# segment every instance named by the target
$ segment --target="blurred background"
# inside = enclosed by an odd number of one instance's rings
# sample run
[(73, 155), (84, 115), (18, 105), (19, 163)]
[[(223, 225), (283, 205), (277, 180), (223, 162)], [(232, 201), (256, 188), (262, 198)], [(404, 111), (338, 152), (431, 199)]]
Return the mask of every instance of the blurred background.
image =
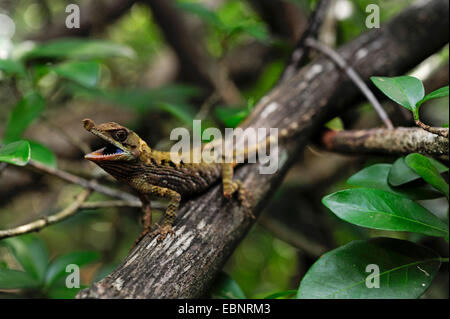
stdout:
[[(202, 127), (235, 127), (247, 116), (258, 100), (276, 84), (316, 2), (312, 0), (227, 0), (131, 1), (0, 0), (0, 142), (6, 143), (19, 138), (30, 141), (33, 159), (46, 165), (86, 178), (98, 178), (101, 183), (128, 191), (83, 157), (84, 153), (99, 146), (99, 141), (82, 129), (81, 120), (90, 117), (97, 122), (116, 121), (134, 130), (154, 148), (167, 151), (171, 144), (169, 137), (171, 129), (182, 126), (190, 128), (193, 119), (203, 119)], [(321, 198), (328, 193), (347, 187), (346, 179), (362, 167), (379, 162), (392, 162), (394, 158), (354, 157), (326, 153), (313, 143), (294, 166), (257, 222), (226, 264), (224, 270), (248, 298), (260, 298), (275, 292), (296, 289), (304, 273), (321, 254), (355, 239), (393, 234), (357, 227), (339, 220), (322, 205)], [(78, 260), (83, 266), (81, 270), (82, 285), (86, 286), (110, 273), (127, 254), (141, 230), (139, 208), (119, 207), (82, 211), (62, 222), (45, 228), (37, 233), (0, 242), (0, 268), (17, 269), (37, 269), (54, 260)], [(11, 228), (57, 212), (71, 203), (82, 188), (35, 169), (0, 163), (0, 229)], [(318, 38), (331, 47), (339, 47), (365, 31), (366, 5), (373, 3), (380, 5), (381, 25), (413, 2), (408, 0), (334, 0)], [(51, 285), (23, 284), (0, 290), (0, 298), (19, 297), (72, 298), (77, 290), (65, 289), (62, 276), (54, 276)], [(448, 84), (448, 47), (426, 60), (410, 73), (425, 81), (426, 93)], [(332, 128), (366, 128), (380, 125), (369, 104), (363, 104), (326, 125)], [(439, 126), (448, 123), (448, 98), (434, 100), (422, 116), (426, 123)], [(448, 264), (444, 264), (437, 279), (424, 297), (448, 298)], [(412, 125), (412, 117), (387, 101), (385, 106), (396, 125)], [(73, 11), (65, 12), (68, 4), (77, 4), (80, 9), (80, 28), (66, 28), (66, 19)], [(438, 200), (430, 200), (423, 204), (439, 214), (446, 214), (447, 202)], [(445, 252), (449, 249), (433, 239), (426, 239), (430, 247)], [(89, 201), (108, 200), (106, 196), (94, 192)], [(393, 233), (397, 238), (412, 238), (411, 234)], [(32, 253), (20, 255), (21, 249)]]

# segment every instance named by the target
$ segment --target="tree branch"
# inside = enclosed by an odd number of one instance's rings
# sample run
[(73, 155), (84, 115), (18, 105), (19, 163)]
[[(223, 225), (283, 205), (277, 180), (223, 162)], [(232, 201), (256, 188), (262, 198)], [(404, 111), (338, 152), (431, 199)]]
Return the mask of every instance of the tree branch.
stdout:
[(32, 167), (40, 171), (57, 177), (70, 183), (76, 184), (88, 189), (90, 189), (100, 193), (114, 198), (118, 198), (127, 201), (138, 201), (137, 197), (128, 193), (118, 190), (102, 185), (98, 184), (98, 182), (94, 180), (88, 180), (61, 170), (47, 166), (36, 161), (30, 160), (28, 166)]
[(293, 76), (298, 69), (302, 66), (308, 57), (309, 53), (309, 46), (306, 45), (306, 39), (313, 39), (317, 38), (320, 28), (326, 16), (327, 11), (331, 0), (319, 0), (314, 11), (311, 15), (308, 22), (308, 26), (297, 43), (295, 48), (292, 54), (285, 70), (280, 78), (280, 83), (288, 79)]
[[(174, 226), (176, 236), (167, 238), (158, 245), (156, 240), (146, 236), (113, 273), (91, 287), (78, 293), (78, 298), (193, 298), (206, 296), (213, 281), (234, 249), (255, 221), (247, 218), (235, 200), (226, 200), (222, 195), (221, 188), (218, 184), (208, 192), (187, 201), (182, 205)], [(260, 164), (246, 164), (237, 170), (236, 175), (253, 194), (255, 216), (259, 213), (282, 180), (288, 169), (295, 161), (296, 157), (304, 148), (312, 134), (320, 128), (324, 122), (361, 97), (349, 78), (341, 75), (340, 69), (328, 59), (320, 58), (301, 70), (290, 79), (275, 88), (258, 103), (242, 127), (273, 127), (284, 128), (293, 123), (297, 124), (298, 134), (287, 145), (279, 146), (280, 158), (278, 171), (273, 174), (259, 174)], [(396, 17), (382, 29), (375, 29), (360, 36), (340, 49), (339, 54), (353, 63), (353, 67), (366, 82), (372, 74), (394, 75), (403, 74), (428, 56), (437, 51), (448, 42), (449, 12), (448, 0), (419, 1)], [(349, 59), (355, 52), (357, 57)]]
[(306, 39), (304, 44), (315, 49), (319, 51), (327, 56), (333, 60), (340, 68), (344, 70), (347, 74), (370, 102), (382, 121), (383, 121), (387, 128), (393, 129), (393, 125), (388, 116), (375, 96), (353, 68), (349, 66), (347, 62), (335, 51), (323, 44), (318, 42), (313, 39)]
[(0, 239), (16, 236), (40, 230), (45, 227), (58, 222), (62, 221), (71, 216), (75, 214), (80, 208), (83, 203), (93, 191), (89, 189), (85, 189), (79, 194), (71, 204), (64, 209), (54, 215), (43, 217), (39, 219), (29, 223), (13, 228), (4, 230), (0, 230)]
[(418, 126), (424, 130), (429, 132), (433, 134), (435, 134), (448, 139), (449, 135), (449, 130), (440, 128), (432, 127), (422, 122), (418, 119), (415, 122), (417, 126)]
[[(323, 144), (327, 150), (341, 153), (360, 154), (385, 154), (398, 156), (413, 153), (419, 153), (426, 155), (444, 159), (448, 159), (449, 151), (449, 139), (425, 131), (420, 128), (406, 128), (400, 127), (392, 130), (384, 129), (351, 130), (349, 131), (329, 131), (325, 133), (322, 139)], [(434, 128), (443, 132), (449, 130), (442, 128)]]

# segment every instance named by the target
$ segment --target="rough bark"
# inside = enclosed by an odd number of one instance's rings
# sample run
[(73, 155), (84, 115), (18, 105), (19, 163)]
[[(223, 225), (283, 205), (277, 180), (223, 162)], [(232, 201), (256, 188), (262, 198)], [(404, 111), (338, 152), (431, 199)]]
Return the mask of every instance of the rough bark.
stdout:
[[(79, 293), (78, 298), (193, 298), (205, 296), (214, 280), (233, 250), (255, 221), (247, 219), (235, 200), (229, 202), (221, 195), (221, 188), (218, 184), (208, 192), (183, 203), (175, 223), (176, 238), (170, 237), (157, 245), (156, 239), (144, 238), (134, 250), (113, 273), (91, 287)], [(331, 61), (321, 57), (301, 70), (289, 80), (273, 89), (267, 96), (263, 98), (243, 125), (255, 127), (286, 127), (292, 122), (297, 122), (299, 135), (286, 146), (280, 146), (279, 170), (275, 174), (261, 175), (258, 170), (259, 164), (247, 164), (238, 169), (236, 175), (253, 194), (255, 202), (254, 213), (259, 213), (281, 181), (298, 154), (302, 151), (313, 132), (332, 116), (341, 112), (344, 105), (350, 105), (360, 95), (354, 86)], [(406, 10), (383, 28), (370, 31), (341, 48), (339, 52), (366, 81), (373, 75), (394, 75), (403, 74), (429, 55), (437, 51), (448, 42), (449, 6), (448, 0), (422, 1)]]
[[(323, 144), (327, 150), (341, 153), (354, 154), (382, 154), (399, 156), (417, 152), (426, 155), (444, 159), (448, 159), (449, 149), (449, 139), (426, 131), (421, 128), (406, 128), (400, 127), (392, 130), (386, 129), (375, 129), (342, 131), (330, 131), (324, 134), (322, 140)], [(441, 131), (448, 131), (448, 129), (440, 128)]]

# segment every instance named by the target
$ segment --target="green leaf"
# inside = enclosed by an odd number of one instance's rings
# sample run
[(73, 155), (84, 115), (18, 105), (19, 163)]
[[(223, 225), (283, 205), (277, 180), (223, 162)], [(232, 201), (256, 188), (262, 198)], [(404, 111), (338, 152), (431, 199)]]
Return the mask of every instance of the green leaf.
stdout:
[(430, 199), (442, 197), (442, 194), (428, 185), (420, 186), (414, 186), (392, 187), (388, 182), (388, 176), (392, 170), (392, 164), (375, 164), (365, 168), (350, 177), (346, 182), (350, 185), (384, 190), (396, 194), (405, 196), (413, 200)]
[(266, 299), (286, 299), (286, 297), (290, 297), (295, 295), (297, 292), (297, 290), (286, 290), (288, 291), (283, 291), (274, 293), (269, 295), (263, 298)]
[(61, 77), (75, 82), (83, 86), (92, 87), (96, 85), (98, 81), (100, 67), (98, 63), (93, 61), (84, 62), (82, 61), (71, 61), (65, 63), (59, 64), (51, 68), (51, 69)]
[(67, 274), (66, 269), (67, 265), (71, 264), (75, 264), (80, 267), (91, 263), (99, 258), (99, 254), (96, 252), (85, 251), (87, 252), (72, 252), (62, 256), (58, 257), (52, 261), (46, 273), (45, 280), (46, 285), (50, 286), (57, 280)]
[(57, 159), (55, 155), (52, 150), (51, 150), (45, 146), (35, 141), (29, 141), (31, 149), (31, 159), (35, 161), (43, 164), (50, 167), (55, 168), (57, 167)]
[(445, 86), (430, 93), (425, 96), (422, 100), (418, 102), (418, 107), (425, 102), (432, 99), (440, 98), (449, 96), (449, 86)]
[(229, 107), (218, 107), (214, 110), (217, 116), (223, 123), (226, 127), (234, 128), (238, 126), (248, 115), (251, 111), (246, 107), (241, 108)]
[(340, 218), (348, 222), (364, 227), (386, 230), (397, 231), (405, 231), (419, 233), (431, 236), (443, 237), (448, 236), (448, 225), (443, 222), (425, 208), (410, 199), (383, 190), (364, 188), (342, 190), (326, 196), (322, 200), (323, 204), (331, 210), (336, 215)]
[(185, 122), (191, 124), (195, 113), (191, 106), (188, 103), (189, 98), (194, 96), (199, 92), (195, 88), (187, 86), (180, 86), (176, 85), (159, 88), (156, 90), (128, 89), (105, 90), (94, 88), (71, 87), (79, 97), (91, 99), (99, 99), (107, 101), (119, 106), (132, 108), (139, 112), (145, 112), (156, 109), (166, 111), (170, 113)]
[[(440, 265), (439, 257), (429, 249), (408, 241), (389, 238), (376, 238), (368, 240), (354, 241), (329, 252), (323, 255), (308, 271), (301, 282), (296, 298), (305, 299), (408, 299), (420, 297), (428, 288), (439, 269)], [(376, 283), (379, 278), (379, 288), (367, 288), (366, 281), (370, 284)], [(369, 265), (378, 266), (379, 273), (367, 267)]]
[(45, 101), (39, 93), (35, 92), (31, 92), (23, 97), (18, 103), (12, 110), (10, 114), (4, 137), (4, 142), (7, 143), (17, 140), (21, 138), (22, 134), (31, 123), (39, 116), (43, 109), (45, 105)]
[(223, 272), (221, 272), (216, 279), (213, 285), (211, 292), (211, 298), (220, 299), (244, 299), (246, 298), (244, 294), (239, 286), (230, 276)]
[(47, 251), (41, 240), (34, 236), (30, 235), (21, 235), (23, 236), (4, 239), (4, 242), (10, 249), (13, 255), (29, 275), (40, 282), (42, 282), (48, 265), (49, 259)]
[(8, 269), (0, 269), (0, 289), (30, 289), (39, 287), (40, 283), (35, 279), (25, 272), (16, 270)]
[(427, 157), (417, 153), (407, 155), (405, 159), (406, 164), (410, 167), (428, 183), (443, 193), (449, 199), (449, 186), (440, 174), (438, 170)]
[[(388, 180), (389, 184), (395, 186), (399, 186), (421, 178), (417, 173), (406, 164), (404, 156), (396, 160), (392, 166), (389, 172)], [(438, 161), (431, 158), (429, 158), (430, 161), (437, 170), (441, 173), (448, 171), (449, 169)]]
[(9, 59), (1, 59), (0, 57), (0, 71), (2, 71), (10, 75), (19, 75), (23, 76), (26, 72), (25, 68), (21, 62)]
[(242, 32), (247, 34), (262, 42), (265, 42), (269, 40), (269, 34), (266, 28), (262, 25), (252, 25), (242, 24), (244, 25), (239, 25), (232, 28), (230, 31), (231, 34), (238, 33)]
[(83, 59), (103, 58), (114, 57), (123, 57), (132, 58), (135, 56), (135, 52), (130, 47), (113, 43), (111, 42), (100, 40), (91, 40), (80, 38), (69, 38), (67, 39), (60, 39), (38, 45), (27, 53), (24, 57), (26, 59), (43, 58), (60, 58)]
[(423, 99), (425, 93), (423, 83), (418, 79), (414, 77), (408, 76), (402, 76), (398, 77), (371, 77), (372, 82), (386, 95), (391, 99), (397, 103), (403, 106), (414, 113), (414, 119), (418, 119), (418, 102)]
[(323, 125), (326, 127), (332, 130), (336, 131), (340, 131), (344, 129), (344, 125), (342, 120), (340, 117), (336, 117)]
[(17, 142), (10, 143), (0, 147), (0, 162), (5, 162), (19, 166), (23, 166), (27, 164), (30, 159), (30, 146), (29, 142), (25, 141), (15, 141)]
[(190, 2), (175, 2), (176, 7), (181, 10), (195, 15), (197, 16), (204, 21), (221, 29), (224, 27), (224, 26), (221, 20), (217, 14), (213, 11), (198, 3)]

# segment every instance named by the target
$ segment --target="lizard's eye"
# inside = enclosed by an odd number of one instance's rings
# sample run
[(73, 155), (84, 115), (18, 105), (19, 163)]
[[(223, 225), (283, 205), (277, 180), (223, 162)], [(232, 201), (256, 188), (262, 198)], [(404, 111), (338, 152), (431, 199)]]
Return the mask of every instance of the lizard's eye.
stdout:
[(127, 132), (124, 130), (120, 130), (116, 131), (113, 135), (113, 138), (118, 141), (121, 142), (125, 141), (127, 137)]

